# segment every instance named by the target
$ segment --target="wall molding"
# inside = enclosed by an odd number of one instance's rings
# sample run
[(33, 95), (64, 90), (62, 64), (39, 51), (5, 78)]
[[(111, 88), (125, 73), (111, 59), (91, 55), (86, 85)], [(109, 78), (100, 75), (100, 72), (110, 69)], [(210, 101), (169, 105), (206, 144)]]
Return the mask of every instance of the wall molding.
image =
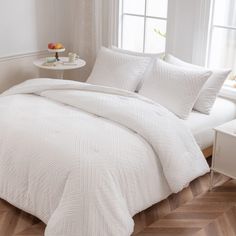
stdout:
[(25, 53), (14, 54), (12, 55), (0, 57), (0, 63), (3, 62), (14, 60), (22, 59), (25, 58), (29, 57), (42, 56), (48, 54), (48, 51), (46, 50), (40, 50), (42, 51), (37, 51)]

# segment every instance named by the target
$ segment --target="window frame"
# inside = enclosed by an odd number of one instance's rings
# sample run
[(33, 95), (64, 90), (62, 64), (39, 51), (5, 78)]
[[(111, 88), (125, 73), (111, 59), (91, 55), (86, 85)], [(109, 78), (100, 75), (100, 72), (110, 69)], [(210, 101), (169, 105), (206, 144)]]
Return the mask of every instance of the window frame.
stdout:
[[(125, 13), (124, 10), (124, 1), (126, 0), (120, 0), (119, 9), (119, 30), (118, 43), (118, 47), (123, 49), (123, 39), (124, 17), (127, 16), (136, 17), (140, 17), (144, 19), (144, 27), (143, 40), (142, 53), (145, 53), (146, 44), (146, 40), (147, 30), (146, 31), (147, 25), (147, 19), (153, 19), (165, 21), (167, 26), (168, 18), (168, 14), (167, 12), (167, 17), (163, 17), (151, 16), (147, 15), (147, 5), (148, 0), (145, 0), (144, 13), (145, 14), (141, 14)], [(168, 8), (169, 0), (168, 0), (167, 5), (167, 10)], [(165, 41), (167, 41), (166, 38)]]
[(210, 64), (211, 47), (211, 46), (213, 38), (213, 34), (214, 28), (218, 28), (228, 30), (232, 30), (236, 31), (236, 27), (227, 25), (228, 26), (224, 25), (214, 24), (215, 8), (215, 1), (217, 0), (211, 0), (211, 7), (210, 11), (211, 11), (210, 17), (209, 30), (209, 37), (207, 49), (207, 53), (206, 66), (208, 67)]
[[(215, 8), (215, 0), (211, 0), (210, 14), (209, 25), (208, 36), (207, 53), (206, 62), (205, 64), (208, 68), (210, 64), (211, 46), (211, 45), (213, 37), (213, 32), (214, 28), (219, 28), (227, 30), (235, 30), (236, 32), (236, 27), (222, 25), (214, 24)], [(219, 94), (221, 96), (227, 99), (232, 99), (230, 100), (236, 101), (236, 90), (234, 86), (232, 86), (228, 80), (226, 80)]]

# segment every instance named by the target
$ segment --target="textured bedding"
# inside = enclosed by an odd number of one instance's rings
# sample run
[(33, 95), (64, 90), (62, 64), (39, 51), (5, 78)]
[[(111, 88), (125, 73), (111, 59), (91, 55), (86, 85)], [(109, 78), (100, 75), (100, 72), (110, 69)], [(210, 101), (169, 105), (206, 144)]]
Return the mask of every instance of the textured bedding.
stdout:
[(189, 127), (193, 134), (196, 140), (196, 141), (202, 150), (212, 146), (214, 138), (215, 132), (213, 129), (218, 126), (230, 121), (236, 118), (236, 103), (227, 99), (222, 98), (218, 97), (213, 107), (210, 115), (207, 115), (193, 110), (187, 120), (183, 120), (183, 124), (184, 123)]
[(190, 131), (178, 118), (163, 107), (138, 95), (121, 90), (102, 87), (77, 82), (46, 79), (34, 79), (14, 87), (3, 94), (0, 99), (0, 197), (20, 208), (38, 217), (47, 224), (45, 236), (113, 236), (130, 235), (133, 230), (133, 223), (132, 216), (166, 197), (171, 193), (180, 191), (192, 180), (209, 171), (208, 166)]

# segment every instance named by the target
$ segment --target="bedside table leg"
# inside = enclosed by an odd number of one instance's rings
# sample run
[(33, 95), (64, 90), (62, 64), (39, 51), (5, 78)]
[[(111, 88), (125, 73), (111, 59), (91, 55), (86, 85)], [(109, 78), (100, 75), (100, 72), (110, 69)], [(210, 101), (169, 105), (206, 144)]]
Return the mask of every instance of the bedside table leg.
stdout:
[(211, 192), (214, 186), (214, 172), (215, 171), (211, 170), (210, 177), (210, 190)]

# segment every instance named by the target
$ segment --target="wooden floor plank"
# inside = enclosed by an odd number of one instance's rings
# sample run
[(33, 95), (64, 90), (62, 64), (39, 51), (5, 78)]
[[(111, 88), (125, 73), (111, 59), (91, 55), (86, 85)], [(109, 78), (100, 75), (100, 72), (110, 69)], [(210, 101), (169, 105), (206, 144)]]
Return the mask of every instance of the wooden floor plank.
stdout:
[(209, 219), (198, 219), (194, 220), (190, 219), (162, 219), (158, 221), (153, 223), (153, 224), (148, 227), (153, 228), (191, 228), (193, 227), (202, 228), (209, 224)]

